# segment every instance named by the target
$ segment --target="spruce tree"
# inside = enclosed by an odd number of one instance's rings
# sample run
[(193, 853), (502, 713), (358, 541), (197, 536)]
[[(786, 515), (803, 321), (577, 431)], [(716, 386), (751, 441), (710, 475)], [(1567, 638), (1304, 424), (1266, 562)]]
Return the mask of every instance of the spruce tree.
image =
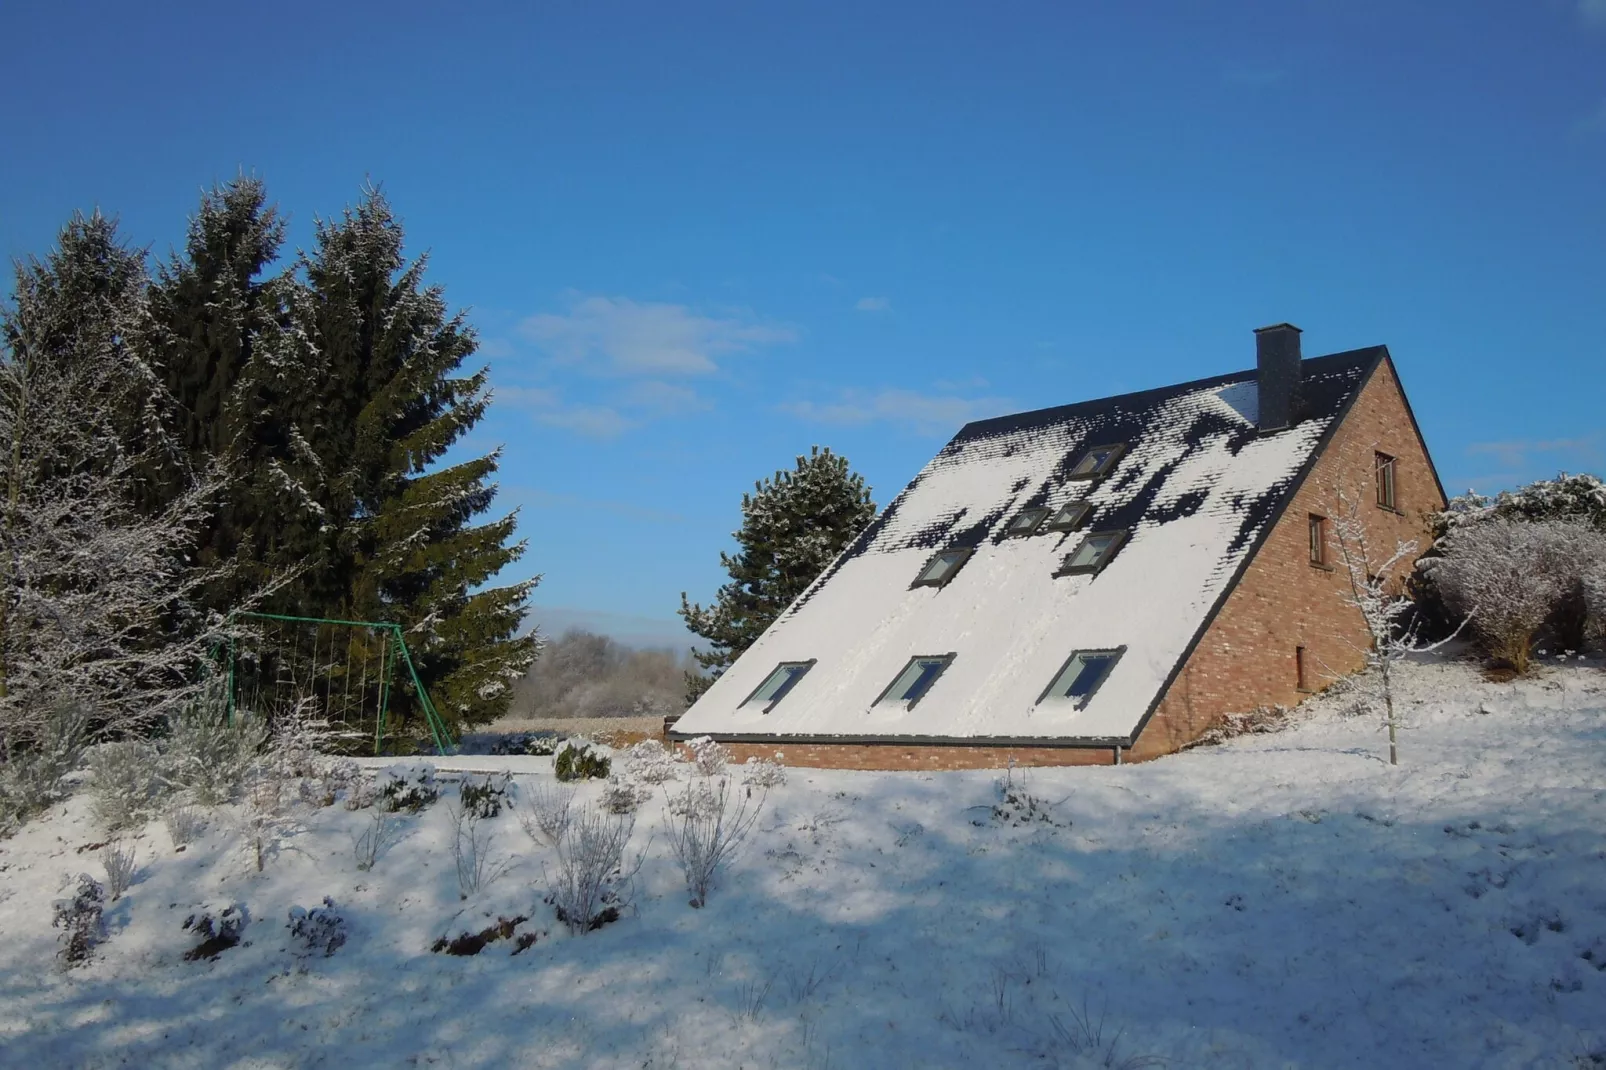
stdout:
[(718, 590), (713, 606), (690, 604), (684, 591), (680, 613), (691, 631), (709, 641), (710, 649), (693, 654), (709, 675), (687, 674), (688, 702), (693, 701), (738, 658), (868, 525), (877, 512), (862, 475), (851, 472), (847, 459), (815, 445), (808, 456), (798, 455), (794, 471), (777, 471), (773, 478), (756, 482), (754, 492), (742, 495), (742, 528), (733, 534), (739, 549), (735, 555), (721, 552), (721, 564), (731, 579)]
[(307, 496), (319, 539), (300, 583), (301, 611), (307, 615), (395, 621), (403, 626), (425, 687), (444, 718), (459, 725), (490, 721), (505, 711), (514, 683), (536, 657), (536, 639), (515, 636), (535, 579), (500, 587), (482, 585), (525, 551), (523, 542), (509, 544), (517, 514), (475, 525), (494, 500), (499, 451), (442, 467), (437, 462), (482, 417), (488, 403), (487, 368), (459, 375), (460, 366), (476, 349), (476, 337), (461, 313), (449, 314), (441, 287), (423, 284), (426, 259), (404, 260), (402, 229), (381, 193), (372, 189), (338, 220), (319, 222), (313, 252), (303, 257), (304, 289), (292, 298), (289, 314), (293, 326), (270, 347), (281, 366), (311, 369), (299, 392), (288, 395), (291, 462), (283, 467), (286, 486)]

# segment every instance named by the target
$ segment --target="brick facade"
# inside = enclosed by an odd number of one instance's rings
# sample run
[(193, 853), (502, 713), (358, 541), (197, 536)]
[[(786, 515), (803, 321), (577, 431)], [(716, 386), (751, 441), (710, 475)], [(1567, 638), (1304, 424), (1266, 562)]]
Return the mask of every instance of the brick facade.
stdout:
[[(1138, 738), (1131, 757), (1140, 761), (1175, 751), (1229, 712), (1245, 712), (1259, 705), (1294, 706), (1310, 692), (1362, 668), (1367, 637), (1357, 611), (1342, 601), (1348, 586), (1330, 523), (1326, 528), (1329, 570), (1311, 565), (1309, 547), (1310, 517), (1336, 515), (1335, 490), (1358, 496), (1374, 552), (1392, 553), (1396, 539), (1413, 539), (1427, 547), (1427, 513), (1442, 510), (1446, 504), (1427, 455), (1417, 435), (1390, 361), (1381, 362), (1266, 541), (1262, 544)], [(1397, 512), (1376, 505), (1375, 458), (1378, 452), (1395, 458)], [(1296, 649), (1304, 648), (1306, 688), (1299, 690)]]

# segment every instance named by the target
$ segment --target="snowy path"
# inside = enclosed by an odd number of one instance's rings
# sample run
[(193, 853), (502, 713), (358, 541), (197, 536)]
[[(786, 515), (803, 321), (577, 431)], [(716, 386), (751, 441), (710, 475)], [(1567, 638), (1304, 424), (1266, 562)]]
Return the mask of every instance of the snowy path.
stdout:
[[(1117, 1059), (1156, 1054), (1172, 1067), (1572, 1067), (1606, 1062), (1606, 680), (1599, 668), (1548, 669), (1539, 681), (1488, 685), (1463, 665), (1425, 664), (1407, 673), (1413, 725), (1391, 770), (1376, 722), (1344, 716), (1342, 698), (1324, 699), (1296, 728), (1133, 767), (1029, 771), (1024, 786), (1069, 826), (997, 824), (993, 773), (885, 774), (798, 770), (771, 795), (751, 844), (703, 910), (691, 910), (660, 828), (661, 796), (640, 814), (632, 850), (645, 851), (633, 913), (584, 938), (562, 934), (539, 899), (552, 852), (533, 847), (510, 817), (499, 818), (498, 850), (518, 856), (511, 871), (481, 895), (460, 903), (442, 805), (405, 819), (406, 835), (367, 873), (355, 870), (349, 841), (365, 817), (337, 806), (313, 812), (306, 832), (260, 876), (246, 871), (221, 817), (203, 842), (175, 855), (159, 823), (137, 840), (143, 875), (107, 913), (114, 933), (93, 965), (65, 974), (55, 964), (49, 905), (67, 874), (100, 866), (75, 848), (98, 839), (80, 796), (0, 847), (0, 1066), (39, 1067), (736, 1067), (1094, 1066), (1113, 1040)], [(232, 900), (248, 905), (250, 942), (209, 963), (186, 963), (180, 923), (192, 904)], [(353, 928), (346, 947), (300, 966), (288, 950), (287, 909), (333, 896)], [(433, 939), (517, 911), (550, 934), (516, 957), (503, 942), (470, 959), (430, 954)]]

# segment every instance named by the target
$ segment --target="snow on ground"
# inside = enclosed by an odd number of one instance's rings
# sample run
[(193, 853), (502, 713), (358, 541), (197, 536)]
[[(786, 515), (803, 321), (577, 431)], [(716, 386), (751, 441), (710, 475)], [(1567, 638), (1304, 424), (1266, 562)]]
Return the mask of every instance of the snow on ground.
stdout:
[[(81, 795), (0, 844), (0, 1058), (5, 1067), (777, 1067), (1118, 1066), (1156, 1055), (1173, 1067), (1562, 1067), (1606, 1065), (1606, 676), (1593, 667), (1548, 667), (1537, 680), (1487, 684), (1463, 663), (1413, 665), (1404, 678), (1413, 728), (1403, 734), (1401, 767), (1389, 768), (1376, 720), (1347, 715), (1345, 695), (1312, 702), (1294, 728), (1131, 767), (1017, 771), (1014, 785), (1051, 804), (1055, 823), (994, 821), (998, 775), (797, 771), (770, 795), (752, 841), (703, 909), (691, 909), (661, 829), (662, 795), (641, 813), (631, 850), (645, 852), (632, 909), (621, 921), (579, 938), (563, 933), (540, 898), (553, 853), (533, 846), (510, 815), (497, 818), (497, 849), (517, 856), (506, 875), (468, 902), (459, 901), (443, 804), (403, 820), (407, 834), (367, 873), (355, 869), (350, 841), (367, 816), (336, 806), (312, 812), (305, 832), (260, 875), (247, 870), (221, 815), (201, 842), (175, 855), (160, 823), (141, 834), (137, 883), (106, 911), (112, 935), (92, 965), (66, 972), (56, 964), (50, 908), (68, 874), (101, 869), (80, 846), (100, 839)], [(245, 903), (248, 942), (209, 962), (185, 962), (184, 916), (200, 901)], [(286, 912), (330, 895), (349, 920), (351, 937), (332, 957), (297, 958), (291, 951)], [(431, 954), (432, 941), (517, 910), (547, 934), (518, 956), (500, 941), (475, 958)], [(521, 782), (551, 775), (530, 761)]]

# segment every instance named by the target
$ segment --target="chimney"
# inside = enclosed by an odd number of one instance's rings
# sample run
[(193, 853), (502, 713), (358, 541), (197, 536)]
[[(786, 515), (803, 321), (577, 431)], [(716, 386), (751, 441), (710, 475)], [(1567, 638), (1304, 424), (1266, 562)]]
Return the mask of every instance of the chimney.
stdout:
[(1258, 417), (1259, 431), (1264, 434), (1284, 429), (1297, 422), (1300, 416), (1301, 370), (1300, 329), (1287, 322), (1255, 329), (1257, 357)]

